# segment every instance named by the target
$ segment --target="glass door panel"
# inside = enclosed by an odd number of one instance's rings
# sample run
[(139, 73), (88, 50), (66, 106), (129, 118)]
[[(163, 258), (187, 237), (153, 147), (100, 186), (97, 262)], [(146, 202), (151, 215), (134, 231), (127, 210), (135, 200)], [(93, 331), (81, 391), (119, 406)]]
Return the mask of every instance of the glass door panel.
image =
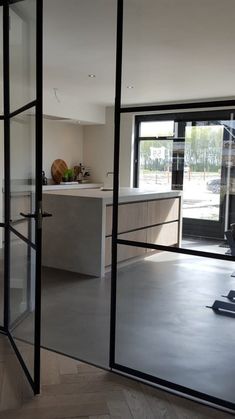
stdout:
[(4, 221), (4, 126), (3, 121), (0, 121), (0, 223), (3, 223)]
[(0, 228), (0, 326), (3, 326), (4, 322), (4, 245), (3, 241), (4, 233), (4, 229), (2, 228)]
[(141, 140), (139, 150), (139, 187), (149, 187), (156, 186), (160, 188), (166, 189), (166, 187), (171, 187), (172, 167), (173, 140), (161, 140), (155, 139), (153, 140)]
[(0, 7), (0, 115), (4, 114), (3, 113), (3, 9), (1, 5)]
[(190, 236), (219, 239), (223, 241), (224, 233), (230, 226), (234, 219), (233, 212), (233, 191), (234, 169), (234, 160), (233, 156), (234, 150), (234, 137), (233, 120), (216, 120), (187, 122), (185, 130), (185, 159), (187, 171), (184, 171), (183, 194), (183, 235)]
[[(9, 168), (9, 188), (6, 192), (9, 198), (9, 227), (7, 231), (9, 259), (9, 298), (8, 327), (10, 334), (10, 339), (32, 387), (37, 394), (40, 388), (40, 289), (41, 245), (41, 180), (41, 161), (42, 157), (41, 144), (41, 123), (42, 111), (40, 86), (42, 86), (42, 67), (37, 72), (37, 95), (36, 91), (36, 59), (41, 66), (42, 58), (40, 54), (42, 47), (42, 5), (40, 1), (34, 0), (17, 0), (6, 7), (6, 18), (9, 11), (9, 42), (9, 86), (8, 97), (10, 106), (6, 106), (6, 112), (8, 116), (5, 142), (10, 163)], [(36, 38), (36, 27), (38, 31)]]
[(26, 238), (35, 244), (35, 218), (25, 218), (24, 214), (31, 214), (35, 213), (35, 194), (36, 190), (35, 179), (35, 109), (33, 108), (12, 118), (10, 128), (11, 135), (10, 148), (10, 159), (11, 163), (10, 168), (10, 177), (11, 203), (10, 207), (11, 213), (11, 225)]
[(32, 378), (34, 379), (34, 338), (35, 306), (35, 250), (29, 245), (12, 232), (10, 238), (11, 249), (10, 256), (10, 327), (11, 335), (19, 351)]
[(36, 0), (22, 0), (11, 5), (10, 8), (10, 105), (11, 111), (13, 111), (36, 99)]
[(160, 121), (148, 120), (150, 121), (141, 122), (139, 126), (139, 132), (135, 160), (137, 165), (135, 185), (141, 188), (156, 188), (165, 190), (171, 188), (172, 174), (173, 143), (174, 131), (175, 128), (173, 120), (165, 121)]
[(214, 125), (191, 126), (187, 126), (185, 132), (185, 161), (187, 164), (184, 174), (183, 217), (188, 218), (208, 220), (219, 221), (220, 217), (220, 203), (221, 181), (222, 156), (223, 148), (223, 141), (224, 129), (223, 125), (214, 123)]

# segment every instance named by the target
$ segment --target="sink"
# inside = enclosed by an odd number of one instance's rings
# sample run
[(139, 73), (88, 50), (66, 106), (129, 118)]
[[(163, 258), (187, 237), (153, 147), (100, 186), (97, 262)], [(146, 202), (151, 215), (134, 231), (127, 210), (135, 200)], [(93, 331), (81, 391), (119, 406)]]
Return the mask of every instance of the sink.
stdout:
[(113, 191), (113, 188), (109, 188), (101, 187), (100, 190), (103, 191)]

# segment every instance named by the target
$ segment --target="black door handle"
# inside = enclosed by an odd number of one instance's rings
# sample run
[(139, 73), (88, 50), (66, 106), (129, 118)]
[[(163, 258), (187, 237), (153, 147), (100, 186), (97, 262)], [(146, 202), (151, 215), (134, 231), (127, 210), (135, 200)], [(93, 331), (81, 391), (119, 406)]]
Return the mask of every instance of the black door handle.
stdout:
[(30, 213), (27, 214), (20, 212), (20, 215), (25, 218), (36, 218), (35, 212), (34, 214)]
[[(21, 213), (19, 214), (25, 218), (36, 218), (34, 219), (38, 218), (36, 214), (34, 213), (28, 213), (26, 214), (21, 212)], [(44, 212), (41, 214), (42, 218), (47, 217), (52, 217), (52, 214), (45, 212)]]
[(51, 213), (43, 212), (42, 215), (43, 219), (45, 217), (52, 217), (52, 214)]

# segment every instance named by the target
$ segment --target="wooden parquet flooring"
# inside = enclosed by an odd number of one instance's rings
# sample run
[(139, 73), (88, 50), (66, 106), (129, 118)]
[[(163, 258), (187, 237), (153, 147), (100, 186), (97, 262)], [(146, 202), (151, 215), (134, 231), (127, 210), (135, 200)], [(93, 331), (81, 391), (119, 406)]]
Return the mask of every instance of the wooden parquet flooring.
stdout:
[(150, 387), (106, 371), (96, 368), (49, 351), (42, 350), (42, 391), (39, 396), (33, 397), (32, 393), (6, 337), (0, 335), (0, 419), (162, 419), (230, 419), (232, 415), (210, 408)]

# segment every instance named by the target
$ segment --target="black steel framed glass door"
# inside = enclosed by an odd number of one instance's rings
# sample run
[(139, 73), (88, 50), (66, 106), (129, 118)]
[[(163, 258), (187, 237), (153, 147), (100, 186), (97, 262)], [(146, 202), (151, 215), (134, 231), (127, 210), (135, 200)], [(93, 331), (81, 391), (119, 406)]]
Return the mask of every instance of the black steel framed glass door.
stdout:
[[(118, 0), (118, 13), (115, 120), (113, 215), (112, 244), (112, 279), (110, 365), (112, 369), (174, 392), (230, 410), (235, 411), (233, 356), (235, 342), (231, 332), (233, 316), (215, 312), (212, 302), (218, 299), (227, 298), (221, 290), (226, 286), (229, 290), (235, 288), (232, 275), (235, 259), (233, 253), (227, 253), (225, 249), (203, 248), (181, 246), (182, 216), (181, 211), (182, 191), (172, 190), (165, 193), (156, 190), (146, 199), (148, 192), (142, 190), (130, 191), (141, 199), (130, 199), (132, 217), (137, 222), (124, 232), (120, 228), (123, 211), (119, 209), (127, 203), (118, 175), (125, 167), (126, 156), (122, 155), (123, 145), (128, 141), (125, 129), (126, 120), (142, 116), (157, 114), (159, 119), (172, 120), (178, 123), (178, 130), (174, 132), (174, 137), (181, 138), (182, 142), (174, 157), (181, 176), (185, 169), (185, 148), (191, 134), (184, 135), (187, 126), (193, 126), (192, 122), (204, 121), (207, 126), (215, 128), (215, 121), (229, 121), (235, 105), (234, 100), (223, 101), (216, 100), (212, 101), (176, 103), (166, 101), (162, 106), (159, 97), (161, 85), (170, 93), (169, 81), (178, 82), (174, 74), (166, 71), (167, 77), (162, 84), (157, 82), (156, 60), (152, 59), (155, 53), (157, 58), (162, 46), (161, 40), (165, 40), (165, 31), (162, 39), (158, 28), (166, 18), (162, 26), (166, 29), (168, 12), (174, 24), (175, 13), (178, 8), (177, 2), (172, 3), (172, 9), (166, 8), (163, 13), (157, 2), (147, 1), (148, 5), (140, 1), (138, 6)], [(128, 60), (130, 54), (129, 39), (139, 39), (138, 48), (132, 60)], [(232, 151), (227, 160), (224, 176), (233, 171), (234, 161)], [(132, 74), (134, 96), (125, 88)], [(214, 159), (203, 150), (202, 161)], [(164, 70), (169, 69), (168, 59), (171, 54), (164, 48), (167, 58)], [(153, 44), (160, 47), (149, 54), (149, 46)], [(171, 186), (181, 185), (182, 181), (179, 176)], [(228, 312), (229, 302), (223, 300), (222, 304)], [(218, 119), (212, 116), (219, 108), (220, 112)], [(188, 85), (181, 79), (180, 89)], [(202, 111), (203, 119), (199, 120), (197, 112)], [(218, 142), (223, 149), (221, 135)], [(138, 15), (138, 19), (134, 20), (133, 15)], [(176, 65), (172, 59), (172, 69)], [(150, 87), (146, 96), (146, 86)], [(233, 149), (230, 138), (229, 147)], [(152, 24), (151, 31), (146, 30)], [(230, 193), (234, 192), (230, 184)], [(215, 166), (221, 165), (218, 160)], [(219, 365), (224, 366), (219, 371)], [(221, 180), (223, 175), (221, 168)], [(213, 121), (212, 125), (207, 123)]]
[(30, 383), (35, 393), (39, 393), (40, 385), (40, 293), (41, 263), (42, 191), (41, 187), (42, 159), (42, 0), (25, 0), (9, 1), (5, 0), (3, 4), (4, 52), (4, 135), (5, 157), (5, 291), (5, 328), (12, 344)]

